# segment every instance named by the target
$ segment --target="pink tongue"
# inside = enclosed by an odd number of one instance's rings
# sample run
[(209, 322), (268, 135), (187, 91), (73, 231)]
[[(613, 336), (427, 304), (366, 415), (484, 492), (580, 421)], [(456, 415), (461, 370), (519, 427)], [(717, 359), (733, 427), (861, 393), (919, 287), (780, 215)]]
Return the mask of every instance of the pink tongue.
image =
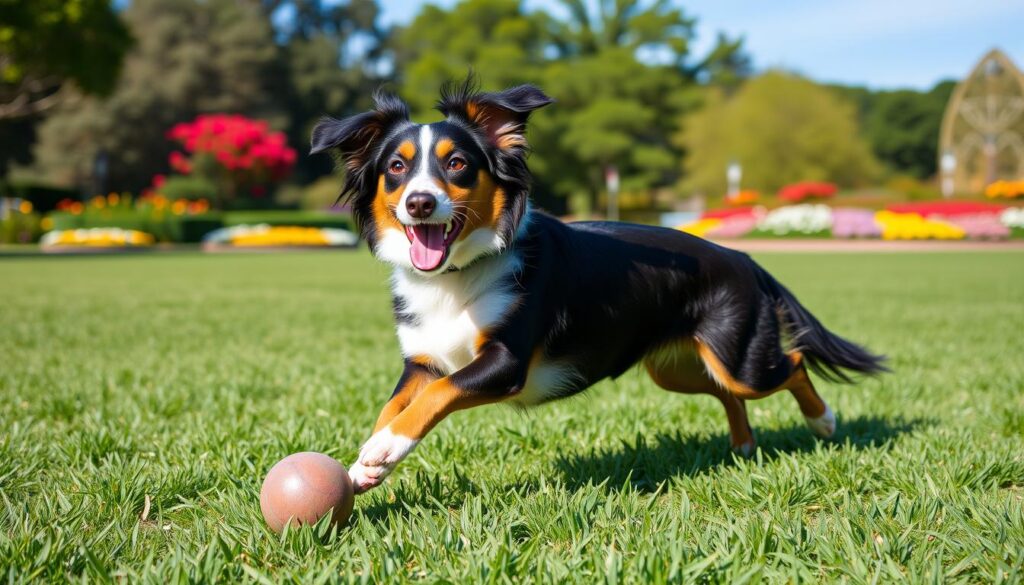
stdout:
[(419, 270), (428, 271), (438, 268), (444, 260), (446, 249), (444, 238), (444, 225), (421, 224), (413, 226), (413, 236), (410, 251), (410, 258), (414, 266)]

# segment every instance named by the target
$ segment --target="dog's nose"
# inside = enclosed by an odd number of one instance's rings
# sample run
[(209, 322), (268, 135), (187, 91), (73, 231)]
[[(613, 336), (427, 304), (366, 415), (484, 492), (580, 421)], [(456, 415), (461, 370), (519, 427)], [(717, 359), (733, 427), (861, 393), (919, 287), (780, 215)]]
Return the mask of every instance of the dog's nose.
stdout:
[(437, 200), (434, 195), (427, 193), (412, 193), (407, 198), (406, 205), (407, 211), (411, 217), (418, 219), (427, 219), (432, 215), (437, 206)]

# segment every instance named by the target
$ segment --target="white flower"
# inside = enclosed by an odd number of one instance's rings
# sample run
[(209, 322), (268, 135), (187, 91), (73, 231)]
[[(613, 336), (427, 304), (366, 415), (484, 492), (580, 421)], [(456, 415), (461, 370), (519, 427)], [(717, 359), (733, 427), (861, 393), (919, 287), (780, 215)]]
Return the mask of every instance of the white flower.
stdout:
[(787, 206), (770, 211), (757, 225), (760, 230), (769, 231), (778, 235), (783, 235), (794, 232), (809, 234), (829, 230), (832, 225), (832, 212), (830, 206), (819, 204), (803, 204), (801, 205)]
[(1024, 208), (1018, 207), (1017, 208), (1011, 207), (1004, 210), (1000, 215), (1000, 220), (1003, 225), (1009, 228), (1017, 228), (1024, 229)]

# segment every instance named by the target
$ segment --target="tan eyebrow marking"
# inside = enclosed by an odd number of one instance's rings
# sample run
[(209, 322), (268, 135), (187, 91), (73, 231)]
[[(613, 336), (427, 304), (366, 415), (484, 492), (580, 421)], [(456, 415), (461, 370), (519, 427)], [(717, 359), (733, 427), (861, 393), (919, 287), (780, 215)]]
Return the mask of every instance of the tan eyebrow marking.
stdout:
[(443, 158), (449, 154), (454, 150), (454, 143), (451, 139), (447, 138), (443, 138), (437, 141), (435, 148), (435, 153), (438, 158)]
[(414, 159), (417, 151), (415, 144), (411, 141), (406, 141), (402, 142), (398, 148), (398, 151), (401, 156), (410, 161)]

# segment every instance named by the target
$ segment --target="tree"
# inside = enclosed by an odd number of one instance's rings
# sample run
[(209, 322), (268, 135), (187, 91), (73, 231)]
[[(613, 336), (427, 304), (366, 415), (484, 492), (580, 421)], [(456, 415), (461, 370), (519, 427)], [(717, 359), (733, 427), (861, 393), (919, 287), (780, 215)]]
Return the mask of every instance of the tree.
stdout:
[(0, 120), (32, 116), (53, 108), (69, 95), (71, 85), (83, 93), (107, 94), (112, 89), (119, 73), (123, 55), (132, 42), (129, 34), (108, 0), (34, 0), (30, 2), (5, 0), (0, 2)]
[(723, 194), (726, 189), (725, 169), (732, 160), (742, 164), (744, 186), (774, 192), (786, 184), (804, 181), (831, 181), (843, 186), (863, 185), (877, 175), (878, 165), (865, 141), (859, 136), (854, 108), (828, 89), (805, 79), (779, 72), (770, 72), (745, 83), (730, 99), (719, 90), (712, 89), (707, 92), (705, 106), (685, 119), (679, 142), (689, 152), (685, 161), (686, 178), (683, 184), (686, 188), (714, 195)]
[(643, 190), (677, 180), (681, 152), (672, 141), (674, 125), (688, 105), (687, 93), (698, 77), (724, 79), (726, 70), (742, 76), (745, 59), (739, 53), (739, 44), (728, 40), (703, 60), (690, 64), (689, 43), (693, 35), (693, 21), (665, 0), (603, 0), (595, 5), (582, 0), (562, 0), (569, 17), (561, 21), (542, 11), (527, 12), (519, 0), (464, 0), (449, 10), (428, 5), (410, 25), (397, 33), (393, 41), (400, 91), (418, 114), (427, 113), (442, 82), (463, 77), (471, 66), (483, 81), (485, 89), (496, 89), (520, 83), (540, 84), (558, 103), (533, 117), (529, 139), (536, 155), (530, 160), (539, 193), (584, 194), (593, 206), (604, 189), (604, 167), (616, 165), (628, 190)]
[(396, 30), (391, 45), (394, 52), (401, 93), (417, 116), (430, 115), (440, 86), (447, 81), (464, 78), (472, 68), (487, 89), (498, 89), (523, 83), (536, 82), (546, 62), (544, 51), (548, 41), (549, 18), (543, 13), (526, 13), (519, 0), (464, 0), (448, 11), (428, 3), (407, 27)]
[(877, 157), (893, 170), (909, 174), (921, 179), (927, 178), (935, 174), (937, 165), (939, 136), (943, 114), (956, 83), (949, 81), (938, 84), (928, 92), (908, 90), (880, 92), (875, 95), (872, 107), (865, 118), (865, 133)]
[[(383, 78), (378, 72), (382, 70), (383, 50), (388, 33), (376, 25), (379, 9), (374, 0), (351, 0), (347, 3), (325, 2), (318, 0), (263, 0), (264, 9), (276, 26), (275, 35), (282, 48), (288, 84), (283, 90), (284, 104), (290, 121), (287, 130), (290, 144), (306, 145), (313, 125), (322, 115), (344, 116), (364, 110), (370, 105), (370, 96)], [(300, 157), (295, 175), (299, 181), (308, 182), (332, 171), (332, 163), (328, 157)], [(287, 18), (277, 16), (286, 10), (291, 16)]]
[(937, 170), (938, 146), (942, 117), (956, 83), (952, 81), (942, 81), (926, 92), (913, 90), (873, 91), (863, 87), (829, 86), (837, 93), (856, 104), (863, 136), (868, 140), (875, 155), (890, 171), (907, 174), (922, 179), (933, 176)]
[[(284, 126), (287, 120), (280, 107), (279, 54), (270, 23), (258, 6), (227, 0), (133, 0), (123, 15), (138, 43), (125, 61), (123, 74), (108, 99), (84, 98), (74, 107), (60, 108), (41, 125), (36, 153), (36, 169), (53, 181), (86, 189), (139, 190), (148, 185), (154, 173), (163, 172), (172, 146), (164, 136), (174, 124), (207, 112), (239, 112), (270, 120), (276, 127)], [(100, 156), (106, 157), (110, 171), (105, 184), (99, 184), (95, 164)]]

